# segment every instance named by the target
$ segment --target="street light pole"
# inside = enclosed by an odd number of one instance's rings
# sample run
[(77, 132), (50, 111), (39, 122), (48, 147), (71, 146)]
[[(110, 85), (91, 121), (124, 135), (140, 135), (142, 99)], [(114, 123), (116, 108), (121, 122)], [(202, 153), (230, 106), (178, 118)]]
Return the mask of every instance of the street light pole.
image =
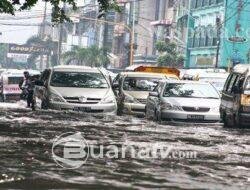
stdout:
[(221, 20), (218, 16), (216, 19), (217, 33), (217, 46), (216, 55), (216, 59), (215, 68), (218, 68), (218, 64), (219, 58), (220, 49), (221, 39), (220, 40), (221, 34)]

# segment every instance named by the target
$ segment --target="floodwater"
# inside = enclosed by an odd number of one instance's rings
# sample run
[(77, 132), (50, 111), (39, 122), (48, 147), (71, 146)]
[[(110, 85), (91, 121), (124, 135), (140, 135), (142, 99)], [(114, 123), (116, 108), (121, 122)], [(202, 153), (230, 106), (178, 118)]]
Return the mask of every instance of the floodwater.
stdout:
[[(129, 116), (114, 116), (92, 115), (70, 112), (46, 111), (37, 111), (33, 112), (27, 109), (4, 106), (0, 110), (0, 189), (123, 189), (240, 189), (250, 189), (250, 129), (224, 129), (221, 124), (204, 124), (200, 125), (188, 124), (159, 124), (140, 118)], [(52, 156), (52, 146), (55, 138), (66, 132), (81, 132), (89, 144), (101, 145), (105, 147), (130, 143), (134, 145), (141, 145), (152, 146), (155, 142), (174, 147), (175, 150), (192, 151), (197, 153), (196, 158), (189, 159), (175, 158), (160, 158), (144, 159), (127, 156), (126, 158), (89, 158), (85, 164), (78, 168), (69, 170), (61, 167), (54, 160)]]

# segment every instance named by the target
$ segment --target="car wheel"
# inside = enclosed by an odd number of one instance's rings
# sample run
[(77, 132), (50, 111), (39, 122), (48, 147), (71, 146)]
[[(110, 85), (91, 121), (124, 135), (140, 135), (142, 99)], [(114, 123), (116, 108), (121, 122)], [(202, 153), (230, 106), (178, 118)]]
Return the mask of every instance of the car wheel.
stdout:
[(234, 117), (234, 126), (238, 128), (239, 128), (243, 127), (241, 123), (240, 116), (239, 118), (239, 113), (236, 113)]

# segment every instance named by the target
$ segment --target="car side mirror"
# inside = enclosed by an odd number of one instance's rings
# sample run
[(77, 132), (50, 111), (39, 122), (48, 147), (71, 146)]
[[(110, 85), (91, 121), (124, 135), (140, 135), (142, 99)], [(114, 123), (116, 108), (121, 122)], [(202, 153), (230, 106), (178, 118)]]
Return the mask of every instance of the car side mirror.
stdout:
[(117, 83), (113, 83), (112, 88), (116, 90), (119, 89), (119, 84)]
[(159, 94), (156, 92), (151, 92), (150, 91), (149, 96), (155, 97), (159, 97)]

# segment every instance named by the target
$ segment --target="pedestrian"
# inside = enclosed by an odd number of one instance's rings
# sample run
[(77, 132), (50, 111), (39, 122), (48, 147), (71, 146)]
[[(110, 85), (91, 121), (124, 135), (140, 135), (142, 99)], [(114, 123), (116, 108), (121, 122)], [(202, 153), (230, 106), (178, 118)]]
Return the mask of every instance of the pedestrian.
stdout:
[(35, 80), (30, 75), (28, 71), (25, 71), (24, 74), (24, 78), (19, 84), (20, 89), (22, 90), (22, 94), (23, 94), (27, 102), (27, 106), (28, 108), (32, 108), (32, 110), (35, 110), (35, 103), (34, 96)]

